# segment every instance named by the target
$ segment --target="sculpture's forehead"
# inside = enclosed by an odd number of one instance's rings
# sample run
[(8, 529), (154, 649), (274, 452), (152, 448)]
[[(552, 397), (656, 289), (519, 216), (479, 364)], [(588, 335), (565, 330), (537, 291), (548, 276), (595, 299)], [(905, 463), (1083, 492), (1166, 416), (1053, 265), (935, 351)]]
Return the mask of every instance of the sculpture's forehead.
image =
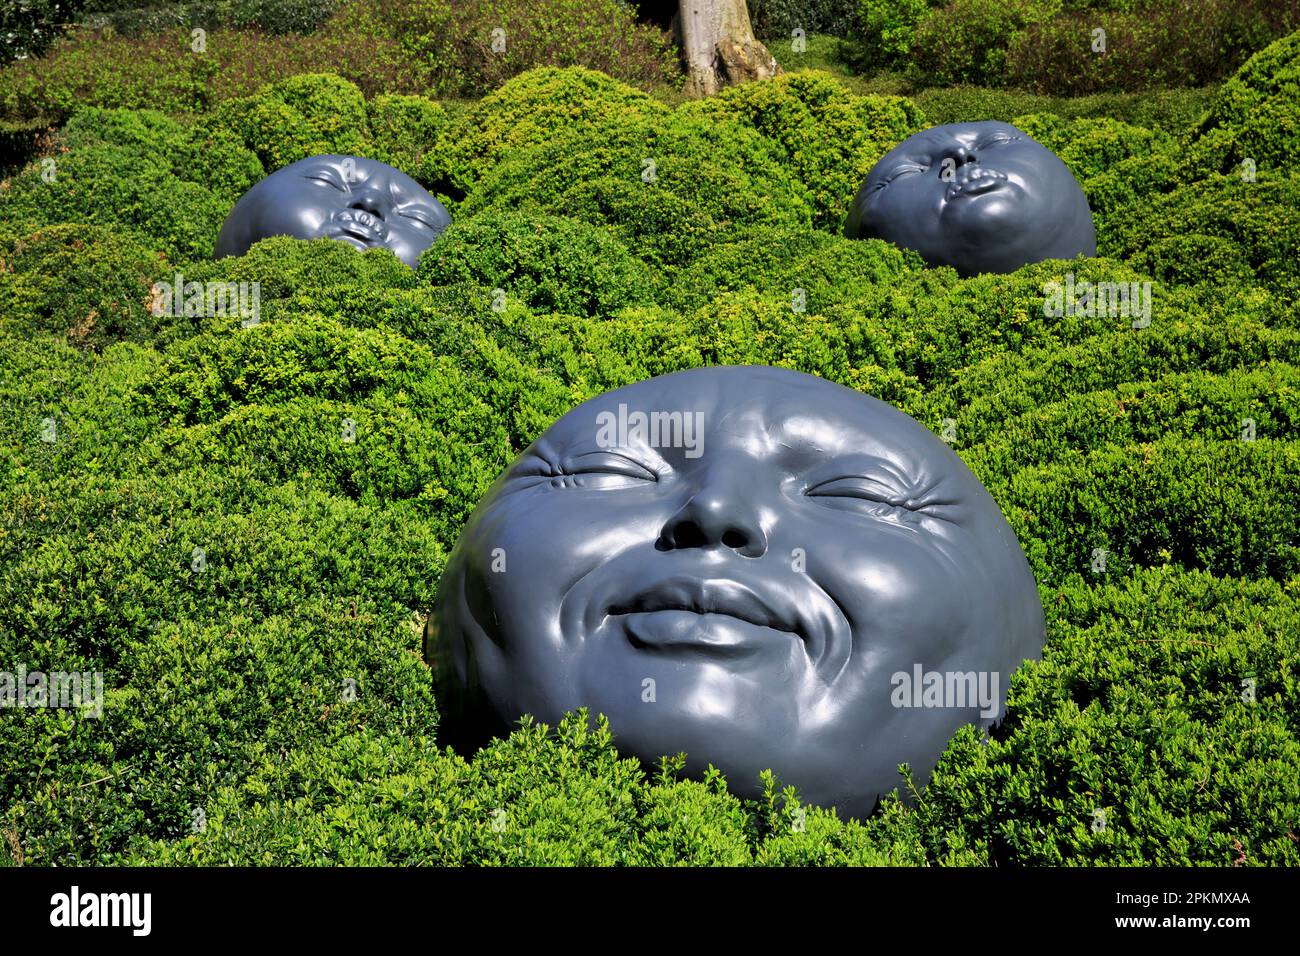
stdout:
[(428, 193), (421, 185), (404, 172), (379, 161), (363, 157), (328, 154), (306, 158), (281, 169), (272, 175), (288, 174), (302, 176), (326, 166), (352, 182), (371, 182), (385, 184), (401, 192), (416, 196), (424, 196)]
[(651, 379), (603, 394), (568, 413), (546, 433), (550, 441), (570, 448), (596, 439), (602, 422), (620, 422), (636, 411), (648, 416), (682, 416), (683, 423), (707, 437), (706, 447), (742, 446), (756, 453), (774, 453), (784, 449), (809, 449), (831, 454), (859, 452), (920, 457), (938, 440), (925, 426), (881, 401), (813, 376), (779, 370), (720, 368), (695, 370)]
[(939, 149), (948, 148), (955, 144), (971, 148), (993, 133), (1008, 133), (1027, 139), (1022, 132), (1010, 124), (999, 121), (979, 121), (936, 126), (916, 133), (906, 139), (884, 156), (877, 164), (877, 168), (898, 160)]
[(903, 142), (906, 143), (946, 144), (955, 141), (964, 143), (977, 141), (993, 132), (1009, 132), (1021, 135), (1019, 130), (1007, 123), (999, 121), (979, 121), (942, 125), (921, 131)]

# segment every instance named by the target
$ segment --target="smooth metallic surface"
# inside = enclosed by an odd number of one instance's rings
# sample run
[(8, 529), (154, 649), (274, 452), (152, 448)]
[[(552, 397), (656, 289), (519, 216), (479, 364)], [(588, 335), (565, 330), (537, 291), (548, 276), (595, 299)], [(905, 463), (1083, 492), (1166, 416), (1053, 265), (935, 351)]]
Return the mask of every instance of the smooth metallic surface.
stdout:
[(853, 203), (844, 230), (849, 238), (879, 238), (918, 252), (931, 266), (952, 265), (963, 277), (983, 273), (1006, 273), (1032, 262), (1096, 255), (1095, 231), (1087, 199), (1074, 176), (1055, 154), (1010, 124), (986, 121), (938, 126), (913, 135), (883, 157), (870, 172)]
[[(861, 816), (899, 782), (898, 763), (908, 762), (923, 783), (955, 729), (971, 721), (987, 726), (999, 717), (1011, 675), (1024, 659), (1038, 657), (1044, 642), (1044, 615), (1027, 561), (995, 502), (956, 454), (922, 424), (879, 400), (801, 372), (765, 367), (711, 367), (658, 377), (598, 396), (564, 415), (496, 481), (469, 520), (447, 566), (425, 637), (425, 655), (437, 675), (445, 729), (462, 750), (500, 733), (524, 713), (554, 726), (564, 712), (584, 706), (608, 716), (620, 751), (649, 761), (685, 750), (688, 774), (700, 775), (710, 763), (724, 771), (733, 792), (754, 796), (760, 771), (770, 767), (807, 800)], [(925, 704), (919, 685), (903, 694), (898, 683), (930, 672), (970, 675), (995, 691), (983, 704), (940, 694)]]
[(415, 269), (420, 255), (450, 223), (450, 216), (444, 206), (408, 175), (384, 163), (359, 157), (324, 155), (303, 159), (275, 172), (251, 188), (238, 200), (219, 233), (214, 258), (244, 254), (253, 243), (268, 237), (282, 235), (305, 239), (328, 237), (348, 243), (360, 249), (388, 247), (406, 264)]

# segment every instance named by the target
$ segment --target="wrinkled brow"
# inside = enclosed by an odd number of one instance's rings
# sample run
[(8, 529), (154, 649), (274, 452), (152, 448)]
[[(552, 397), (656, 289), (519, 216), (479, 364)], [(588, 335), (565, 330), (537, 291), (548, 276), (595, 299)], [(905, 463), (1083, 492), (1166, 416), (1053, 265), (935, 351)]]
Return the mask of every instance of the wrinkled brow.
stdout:
[(925, 466), (914, 451), (885, 437), (893, 429), (885, 429), (874, 435), (814, 415), (797, 414), (784, 417), (766, 427), (766, 437), (776, 452), (784, 457), (792, 468), (803, 471), (835, 461), (844, 461), (848, 473), (855, 464), (858, 469), (868, 466), (911, 490), (920, 491), (927, 482), (934, 469)]

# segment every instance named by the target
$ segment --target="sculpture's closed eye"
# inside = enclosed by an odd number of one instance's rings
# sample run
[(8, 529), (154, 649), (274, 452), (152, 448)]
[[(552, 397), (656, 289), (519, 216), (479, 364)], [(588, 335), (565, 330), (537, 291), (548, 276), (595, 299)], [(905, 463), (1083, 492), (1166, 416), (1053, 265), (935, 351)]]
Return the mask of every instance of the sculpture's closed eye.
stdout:
[(878, 480), (861, 476), (846, 476), (823, 481), (807, 489), (804, 493), (809, 498), (853, 499), (897, 509), (912, 511), (922, 510), (912, 500)]
[(976, 149), (982, 149), (1005, 144), (1022, 140), (1024, 138), (1007, 132), (1001, 132), (992, 134), (977, 145)]
[(617, 475), (641, 481), (658, 481), (658, 475), (645, 465), (621, 453), (613, 451), (600, 451), (581, 454), (561, 461), (560, 466), (562, 474), (575, 475), (587, 474), (600, 475)]
[(609, 450), (600, 450), (566, 457), (552, 461), (539, 456), (523, 462), (513, 476), (518, 479), (529, 479), (527, 487), (534, 487), (544, 483), (556, 488), (582, 488), (594, 490), (625, 488), (659, 481), (659, 474), (646, 465), (622, 453)]
[(305, 174), (305, 178), (320, 183), (331, 186), (341, 192), (348, 192), (348, 187), (339, 174), (331, 168), (324, 167)]
[(421, 225), (431, 229), (436, 228), (435, 221), (432, 211), (423, 207), (415, 206), (413, 207), (407, 207), (399, 210), (399, 215), (408, 218)]
[(821, 481), (805, 490), (804, 495), (827, 507), (858, 512), (878, 517), (893, 517), (913, 522), (923, 516), (949, 521), (960, 520), (956, 501), (939, 499), (930, 491), (913, 494), (904, 492), (883, 480), (862, 476), (850, 475)]
[(925, 172), (928, 167), (915, 164), (900, 164), (891, 171), (884, 179), (877, 183), (874, 189), (878, 191), (900, 176), (912, 172)]

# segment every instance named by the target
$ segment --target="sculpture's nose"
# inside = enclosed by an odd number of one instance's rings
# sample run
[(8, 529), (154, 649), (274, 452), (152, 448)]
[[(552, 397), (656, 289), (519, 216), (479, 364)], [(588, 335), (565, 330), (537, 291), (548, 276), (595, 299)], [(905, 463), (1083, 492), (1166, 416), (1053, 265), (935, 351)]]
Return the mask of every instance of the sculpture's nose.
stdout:
[(349, 204), (349, 208), (364, 211), (382, 221), (384, 217), (384, 206), (377, 196), (370, 192), (354, 193), (353, 200)]
[(767, 551), (768, 542), (751, 495), (742, 488), (736, 488), (717, 472), (663, 525), (657, 546), (663, 551), (690, 548), (728, 548), (746, 557), (760, 557)]
[(960, 142), (954, 140), (951, 144), (942, 150), (940, 154), (940, 167), (944, 166), (942, 160), (951, 159), (953, 166), (960, 167), (969, 163), (977, 162), (975, 150)]

